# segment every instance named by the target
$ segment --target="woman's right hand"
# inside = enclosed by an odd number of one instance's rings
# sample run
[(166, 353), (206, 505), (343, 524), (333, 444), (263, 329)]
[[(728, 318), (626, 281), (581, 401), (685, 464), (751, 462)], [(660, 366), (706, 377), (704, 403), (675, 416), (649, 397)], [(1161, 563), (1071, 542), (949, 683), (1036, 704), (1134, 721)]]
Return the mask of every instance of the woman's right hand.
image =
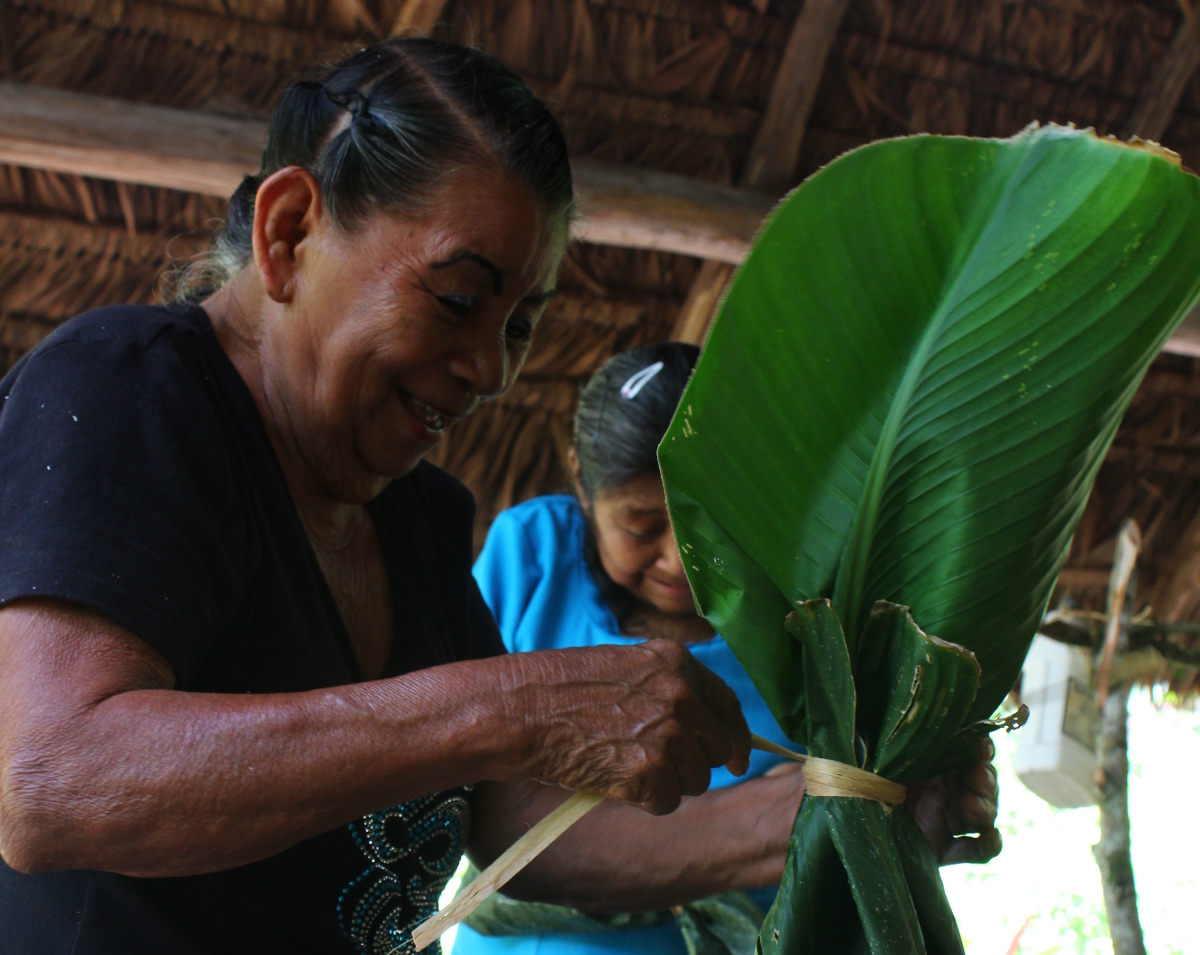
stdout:
[(526, 653), (509, 657), (521, 673), (517, 690), (530, 744), (530, 757), (524, 775), (579, 791), (596, 793), (630, 803), (658, 816), (675, 810), (683, 795), (696, 796), (708, 789), (711, 768), (724, 765), (737, 776), (747, 772), (751, 747), (749, 730), (735, 694), (714, 674), (695, 660), (688, 650), (674, 641), (652, 640), (633, 646), (607, 646)]

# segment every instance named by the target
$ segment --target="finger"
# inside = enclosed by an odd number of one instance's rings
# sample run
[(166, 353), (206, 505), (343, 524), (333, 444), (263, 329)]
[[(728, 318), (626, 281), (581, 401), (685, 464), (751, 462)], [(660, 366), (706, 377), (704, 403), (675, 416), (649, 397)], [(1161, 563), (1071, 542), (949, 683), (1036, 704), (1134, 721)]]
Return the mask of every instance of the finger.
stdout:
[(994, 827), (997, 814), (997, 804), (994, 800), (985, 798), (967, 791), (960, 791), (954, 800), (945, 810), (946, 820), (951, 832), (956, 835), (984, 832)]
[(691, 692), (690, 697), (679, 701), (675, 710), (676, 718), (687, 734), (687, 738), (708, 768), (724, 765), (735, 757), (735, 743), (729, 727), (716, 711), (695, 693), (695, 688), (689, 685)]
[[(705, 755), (709, 767), (735, 765), (739, 757), (735, 733), (737, 729), (731, 727), (728, 718), (720, 709), (723, 704), (719, 697), (720, 690), (733, 694), (715, 675), (699, 664), (695, 664), (684, 676), (692, 697), (680, 701), (677, 711), (680, 722), (692, 732), (694, 741)], [(734, 696), (733, 704), (738, 707), (738, 716), (740, 720), (740, 706)], [(749, 750), (746, 750), (746, 767), (741, 768), (742, 773), (747, 769)], [(714, 686), (710, 681), (715, 681), (718, 686)]]
[(998, 777), (996, 769), (990, 762), (978, 762), (959, 771), (956, 775), (956, 780), (960, 786), (984, 798), (995, 799), (998, 794)]
[[(679, 644), (661, 640), (651, 640), (642, 645), (667, 665), (662, 668), (662, 675), (667, 681), (665, 688), (660, 682), (655, 685), (655, 695), (668, 704), (671, 715), (691, 736), (704, 753), (710, 767), (725, 764), (736, 757), (735, 740), (726, 719), (719, 713), (720, 702), (715, 697), (716, 691), (709, 681), (716, 681), (726, 692), (731, 693), (718, 678), (696, 661), (689, 651)], [(732, 704), (741, 708), (734, 696)]]
[(951, 830), (956, 834), (981, 832), (994, 827), (998, 807), (999, 789), (996, 768), (989, 763), (979, 762), (948, 776), (949, 787), (945, 810)]
[(679, 781), (679, 790), (684, 796), (699, 796), (707, 790), (711, 781), (711, 763), (706, 753), (694, 741), (679, 737), (668, 742), (667, 751)]
[(1002, 851), (1002, 838), (998, 829), (990, 829), (977, 836), (965, 836), (953, 839), (941, 856), (938, 864), (945, 865), (968, 863), (973, 864), (986, 863)]
[(724, 763), (732, 774), (741, 775), (748, 771), (751, 748), (750, 731), (736, 695), (718, 676), (698, 662), (694, 662), (693, 683), (699, 698), (714, 713), (725, 729), (732, 746), (731, 754), (713, 765)]
[(633, 804), (652, 815), (667, 815), (677, 809), (681, 802), (682, 795), (678, 787), (677, 780), (674, 774), (667, 774), (665, 778), (654, 784), (650, 798)]

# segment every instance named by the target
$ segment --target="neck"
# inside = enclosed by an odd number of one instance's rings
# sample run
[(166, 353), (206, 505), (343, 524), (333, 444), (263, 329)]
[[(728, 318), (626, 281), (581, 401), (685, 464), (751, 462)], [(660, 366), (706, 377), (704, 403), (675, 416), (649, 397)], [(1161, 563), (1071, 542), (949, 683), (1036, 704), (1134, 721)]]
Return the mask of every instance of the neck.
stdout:
[(682, 614), (667, 613), (639, 600), (634, 608), (619, 621), (622, 632), (629, 636), (666, 639), (685, 644), (705, 641), (714, 636), (715, 631), (708, 621), (694, 613)]
[(338, 500), (318, 477), (303, 454), (285, 401), (269, 372), (273, 366), (270, 339), (266, 332), (268, 310), (279, 307), (267, 297), (253, 269), (244, 269), (200, 305), (209, 316), (219, 343), (249, 389), (306, 531), (315, 546), (338, 551), (351, 541), (366, 515), (363, 506)]

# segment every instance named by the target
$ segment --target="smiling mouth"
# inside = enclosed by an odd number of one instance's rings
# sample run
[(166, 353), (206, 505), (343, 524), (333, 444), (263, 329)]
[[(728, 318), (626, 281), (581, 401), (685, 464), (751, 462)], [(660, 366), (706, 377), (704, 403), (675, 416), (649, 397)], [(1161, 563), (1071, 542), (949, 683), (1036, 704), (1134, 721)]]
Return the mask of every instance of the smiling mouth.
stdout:
[(442, 434), (447, 423), (447, 417), (436, 409), (412, 395), (407, 395), (409, 405), (417, 416), (431, 432)]
[(691, 596), (690, 586), (686, 583), (665, 582), (654, 578), (650, 578), (664, 591), (673, 595), (681, 596), (685, 594)]

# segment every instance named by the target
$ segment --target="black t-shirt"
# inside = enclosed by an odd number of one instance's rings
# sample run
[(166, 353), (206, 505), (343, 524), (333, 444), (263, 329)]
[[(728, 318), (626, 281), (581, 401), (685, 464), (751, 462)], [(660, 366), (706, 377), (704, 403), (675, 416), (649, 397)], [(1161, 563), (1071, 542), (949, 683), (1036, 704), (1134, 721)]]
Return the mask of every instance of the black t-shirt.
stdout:
[[(287, 693), (355, 682), (363, 678), (335, 601), (316, 561), (250, 393), (219, 344), (201, 308), (115, 307), (92, 312), (69, 321), (22, 360), (0, 384), (0, 604), (30, 595), (64, 598), (95, 609), (155, 647), (172, 664), (180, 691)], [(461, 788), (414, 800), (309, 839), (269, 859), (220, 873), (168, 879), (140, 879), (92, 870), (25, 876), (0, 863), (0, 951), (7, 955), (190, 955), (194, 953), (399, 953), (411, 951), (410, 928), (436, 909), (439, 894), (458, 863), (470, 821), (471, 795)], [(470, 573), (473, 505), (470, 493), (446, 473), (424, 463), (369, 504), (387, 569), (395, 624), (386, 676), (505, 652), (498, 631)]]

